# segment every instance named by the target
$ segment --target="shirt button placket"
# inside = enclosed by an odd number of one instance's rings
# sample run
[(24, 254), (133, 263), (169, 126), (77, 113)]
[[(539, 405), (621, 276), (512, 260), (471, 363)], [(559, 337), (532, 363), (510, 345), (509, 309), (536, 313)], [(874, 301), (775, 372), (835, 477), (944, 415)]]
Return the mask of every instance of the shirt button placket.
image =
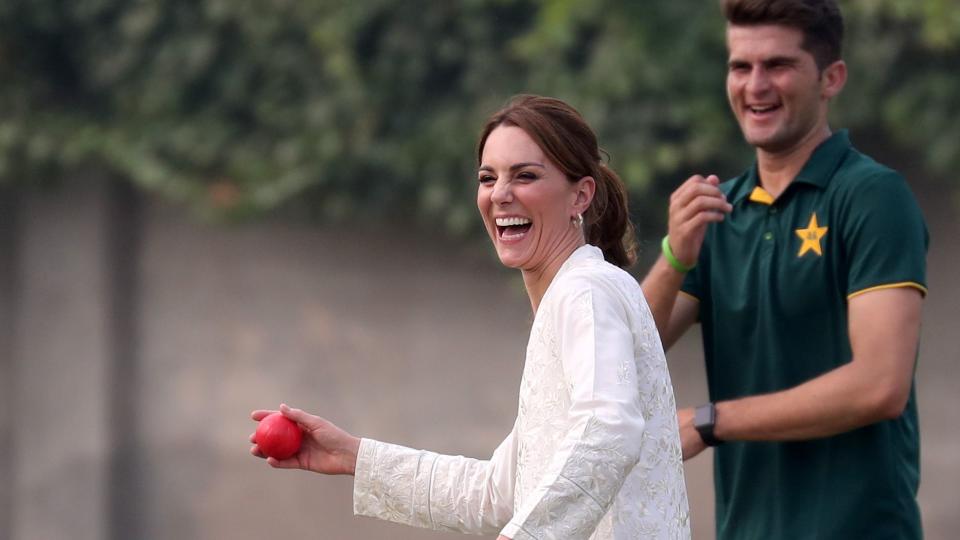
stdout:
[(762, 237), (766, 242), (771, 243), (774, 239), (774, 235), (773, 231), (776, 230), (776, 220), (777, 208), (774, 206), (770, 206), (767, 211), (767, 215), (765, 221), (765, 231)]
[(764, 231), (761, 236), (762, 240), (762, 247), (760, 251), (760, 267), (762, 275), (766, 275), (768, 279), (771, 278), (772, 266), (772, 261), (776, 248), (775, 234), (774, 233), (777, 229), (777, 208), (771, 205), (767, 211), (764, 221)]

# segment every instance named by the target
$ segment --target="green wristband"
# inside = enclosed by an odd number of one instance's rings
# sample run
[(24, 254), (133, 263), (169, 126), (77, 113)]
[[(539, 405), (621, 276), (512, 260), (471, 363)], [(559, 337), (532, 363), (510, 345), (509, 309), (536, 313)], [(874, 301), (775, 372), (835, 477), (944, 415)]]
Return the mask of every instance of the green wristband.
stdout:
[(668, 235), (663, 238), (661, 246), (663, 255), (670, 265), (677, 271), (683, 274), (687, 273), (695, 267), (695, 265), (687, 266), (678, 260), (673, 253), (669, 241), (669, 237)]

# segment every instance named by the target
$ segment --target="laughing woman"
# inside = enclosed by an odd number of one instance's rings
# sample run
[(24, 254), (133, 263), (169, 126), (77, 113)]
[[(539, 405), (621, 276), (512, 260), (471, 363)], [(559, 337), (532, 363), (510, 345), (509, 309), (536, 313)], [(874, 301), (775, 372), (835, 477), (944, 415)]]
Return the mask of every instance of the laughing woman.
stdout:
[[(521, 95), (489, 119), (478, 142), (478, 208), (501, 263), (521, 271), (534, 315), (520, 387), (518, 414), (512, 431), (487, 461), (442, 455), (352, 436), (323, 419), (283, 405), (280, 412), (301, 426), (304, 441), (299, 454), (285, 460), (267, 459), (272, 467), (306, 469), (323, 474), (354, 474), (354, 513), (420, 527), (480, 534), (500, 533), (500, 539), (592, 539), (689, 538), (688, 510), (673, 392), (659, 337), (637, 282), (623, 269), (633, 263), (634, 243), (623, 183), (602, 160), (595, 134), (575, 110), (557, 99)], [(260, 410), (251, 415), (257, 422), (271, 412)], [(264, 457), (255, 443), (251, 453)]]

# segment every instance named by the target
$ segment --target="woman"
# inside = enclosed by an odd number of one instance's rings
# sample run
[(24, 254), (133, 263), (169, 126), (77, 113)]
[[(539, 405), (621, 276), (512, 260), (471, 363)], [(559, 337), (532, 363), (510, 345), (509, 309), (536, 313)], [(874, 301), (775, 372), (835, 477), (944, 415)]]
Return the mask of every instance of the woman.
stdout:
[[(521, 384), (518, 415), (513, 430), (487, 461), (436, 454), (354, 437), (325, 420), (282, 405), (281, 412), (302, 426), (305, 441), (298, 455), (286, 460), (267, 459), (276, 468), (300, 468), (328, 474), (354, 474), (354, 513), (421, 527), (476, 533), (500, 533), (500, 539), (586, 539), (689, 538), (688, 512), (673, 392), (658, 334), (637, 282), (621, 268), (633, 264), (634, 244), (623, 182), (602, 162), (595, 135), (576, 111), (557, 99), (521, 95), (488, 120), (478, 145), (478, 209), (502, 264), (520, 270), (535, 314)], [(272, 411), (254, 411), (252, 418), (259, 421)], [(255, 443), (250, 452), (263, 458)]]

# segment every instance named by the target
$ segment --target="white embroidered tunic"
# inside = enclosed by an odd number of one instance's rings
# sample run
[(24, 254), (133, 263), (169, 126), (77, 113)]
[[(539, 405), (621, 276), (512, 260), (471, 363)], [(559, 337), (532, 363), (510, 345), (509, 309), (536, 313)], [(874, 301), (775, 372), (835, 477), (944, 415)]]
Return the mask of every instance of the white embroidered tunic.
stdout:
[(354, 513), (420, 527), (479, 534), (501, 534), (515, 540), (689, 539), (690, 531), (674, 395), (659, 336), (639, 286), (630, 274), (604, 261), (600, 249), (586, 244), (575, 251), (561, 267), (542, 299), (531, 330), (520, 388), (518, 415), (512, 431), (488, 460), (440, 455), (363, 438), (357, 461), (354, 488)]

